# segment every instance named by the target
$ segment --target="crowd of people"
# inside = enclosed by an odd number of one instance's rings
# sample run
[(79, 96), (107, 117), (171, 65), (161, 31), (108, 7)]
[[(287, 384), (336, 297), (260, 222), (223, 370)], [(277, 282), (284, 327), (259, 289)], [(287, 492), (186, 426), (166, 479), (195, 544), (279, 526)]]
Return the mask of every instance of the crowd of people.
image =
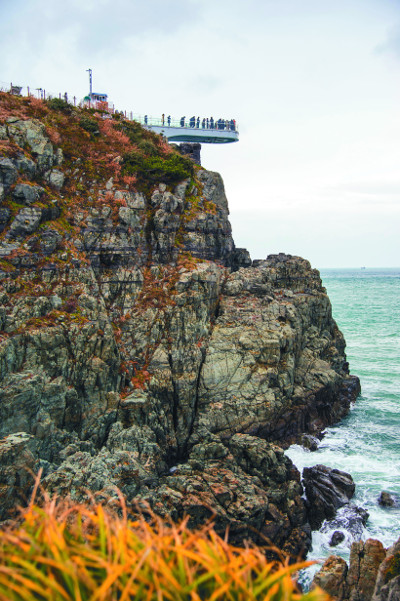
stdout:
[[(199, 129), (224, 130), (236, 131), (236, 123), (235, 119), (227, 120), (221, 118), (216, 120), (213, 117), (200, 119), (200, 117), (191, 116), (186, 122), (186, 116), (183, 116), (179, 121), (181, 127), (187, 127)], [(161, 117), (161, 124), (171, 126), (171, 117), (169, 114), (166, 118), (164, 113)], [(146, 126), (148, 123), (148, 115), (144, 115), (144, 122)], [(176, 126), (174, 123), (172, 126)]]
[[(222, 119), (214, 120), (213, 117), (200, 119), (199, 117), (192, 116), (186, 123), (186, 116), (182, 116), (180, 120), (180, 127), (186, 127), (189, 125), (190, 128), (204, 129), (208, 129), (227, 130), (236, 131), (236, 122), (234, 119), (228, 120)], [(171, 117), (169, 114), (166, 119), (164, 114), (162, 114), (162, 125), (166, 124), (171, 127)]]
[[(194, 128), (226, 130), (236, 131), (236, 124), (235, 119), (227, 120), (221, 118), (214, 121), (213, 117), (207, 118), (203, 118), (200, 122), (200, 117), (192, 116), (188, 121), (189, 127)], [(187, 126), (186, 122), (186, 118), (184, 115), (180, 120), (180, 126), (183, 127)]]

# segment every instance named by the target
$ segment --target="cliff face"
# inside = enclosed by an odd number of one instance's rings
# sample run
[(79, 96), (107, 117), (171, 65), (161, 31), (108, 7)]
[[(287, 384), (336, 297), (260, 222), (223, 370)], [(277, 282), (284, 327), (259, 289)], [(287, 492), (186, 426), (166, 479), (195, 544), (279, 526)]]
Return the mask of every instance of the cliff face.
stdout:
[(0, 379), (0, 468), (2, 520), (28, 490), (31, 482), (24, 468), (43, 469), (43, 484), (50, 490), (84, 499), (85, 489), (113, 496), (117, 486), (129, 501), (147, 501), (157, 512), (178, 517), (188, 512), (194, 525), (215, 513), (218, 528), (230, 524), (232, 540), (265, 535), (283, 549), (296, 553), (304, 549), (308, 530), (299, 475), (280, 447), (304, 432), (316, 432), (343, 416), (359, 391), (357, 379), (348, 375), (344, 339), (331, 315), (331, 306), (317, 272), (302, 258), (280, 255), (251, 263), (247, 251), (235, 248), (228, 218), (228, 208), (221, 176), (195, 166), (138, 125), (56, 104), (52, 107), (37, 101), (0, 95), (0, 230)]

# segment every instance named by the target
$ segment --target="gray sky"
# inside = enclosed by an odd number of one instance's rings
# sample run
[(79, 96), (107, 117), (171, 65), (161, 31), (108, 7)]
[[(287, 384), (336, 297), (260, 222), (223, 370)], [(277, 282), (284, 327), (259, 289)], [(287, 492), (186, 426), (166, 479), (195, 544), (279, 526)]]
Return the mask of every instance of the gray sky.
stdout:
[(83, 97), (88, 91), (87, 67), (93, 68), (94, 91), (107, 92), (118, 108), (155, 116), (165, 113), (176, 117), (196, 115), (237, 119), (241, 140), (236, 144), (220, 146), (202, 145), (203, 167), (221, 172), (226, 186), (235, 243), (248, 248), (255, 259), (280, 251), (307, 257), (315, 267), (400, 266), (400, 113), (400, 0), (62, 0), (0, 0), (0, 82), (10, 82)]

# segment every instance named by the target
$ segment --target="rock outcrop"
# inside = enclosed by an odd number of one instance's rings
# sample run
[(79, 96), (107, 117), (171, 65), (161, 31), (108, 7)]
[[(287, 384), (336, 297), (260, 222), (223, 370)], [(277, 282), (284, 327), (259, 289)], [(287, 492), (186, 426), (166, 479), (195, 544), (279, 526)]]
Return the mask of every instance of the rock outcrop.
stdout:
[(29, 493), (25, 478), (19, 481), (19, 463), (12, 465), (13, 452), (34, 471), (43, 467), (43, 484), (51, 491), (84, 499), (86, 489), (114, 496), (117, 486), (130, 502), (146, 502), (160, 514), (190, 515), (193, 525), (213, 515), (221, 531), (229, 524), (232, 540), (265, 538), (295, 554), (305, 551), (309, 533), (299, 474), (281, 448), (305, 433), (318, 434), (323, 427), (342, 418), (359, 392), (359, 379), (349, 375), (344, 339), (332, 317), (331, 306), (317, 271), (304, 259), (282, 254), (251, 263), (248, 253), (233, 244), (222, 177), (202, 169), (169, 148), (161, 139), (118, 117), (110, 119), (67, 106), (56, 111), (42, 102), (0, 95), (0, 148), (5, 156), (0, 161), (1, 206), (0, 211), (0, 435), (0, 456), (5, 458), (1, 484), (5, 503), (0, 517), (5, 520), (15, 489)]
[(400, 597), (400, 539), (391, 547), (386, 550), (380, 541), (370, 539), (353, 543), (351, 550), (349, 568), (343, 559), (332, 555), (326, 560), (321, 569), (314, 578), (313, 585), (317, 585), (327, 592), (337, 601), (397, 601)]
[(303, 473), (303, 482), (307, 499), (309, 518), (311, 526), (314, 530), (320, 528), (324, 520), (333, 518), (335, 516), (337, 509), (349, 503), (355, 492), (355, 484), (350, 474), (336, 469), (332, 469), (324, 465), (318, 465), (308, 468), (304, 468)]

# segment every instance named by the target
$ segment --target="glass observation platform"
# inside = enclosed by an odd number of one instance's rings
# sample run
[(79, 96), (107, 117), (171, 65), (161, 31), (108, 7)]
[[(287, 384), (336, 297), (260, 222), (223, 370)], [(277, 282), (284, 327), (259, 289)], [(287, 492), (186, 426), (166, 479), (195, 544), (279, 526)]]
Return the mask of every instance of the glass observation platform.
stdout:
[(141, 124), (149, 130), (162, 135), (170, 142), (211, 143), (221, 144), (235, 142), (239, 141), (239, 131), (235, 120), (217, 120), (194, 118), (187, 119), (183, 117), (179, 120), (175, 120), (168, 116), (160, 119), (147, 116), (140, 116), (134, 115), (133, 119)]

